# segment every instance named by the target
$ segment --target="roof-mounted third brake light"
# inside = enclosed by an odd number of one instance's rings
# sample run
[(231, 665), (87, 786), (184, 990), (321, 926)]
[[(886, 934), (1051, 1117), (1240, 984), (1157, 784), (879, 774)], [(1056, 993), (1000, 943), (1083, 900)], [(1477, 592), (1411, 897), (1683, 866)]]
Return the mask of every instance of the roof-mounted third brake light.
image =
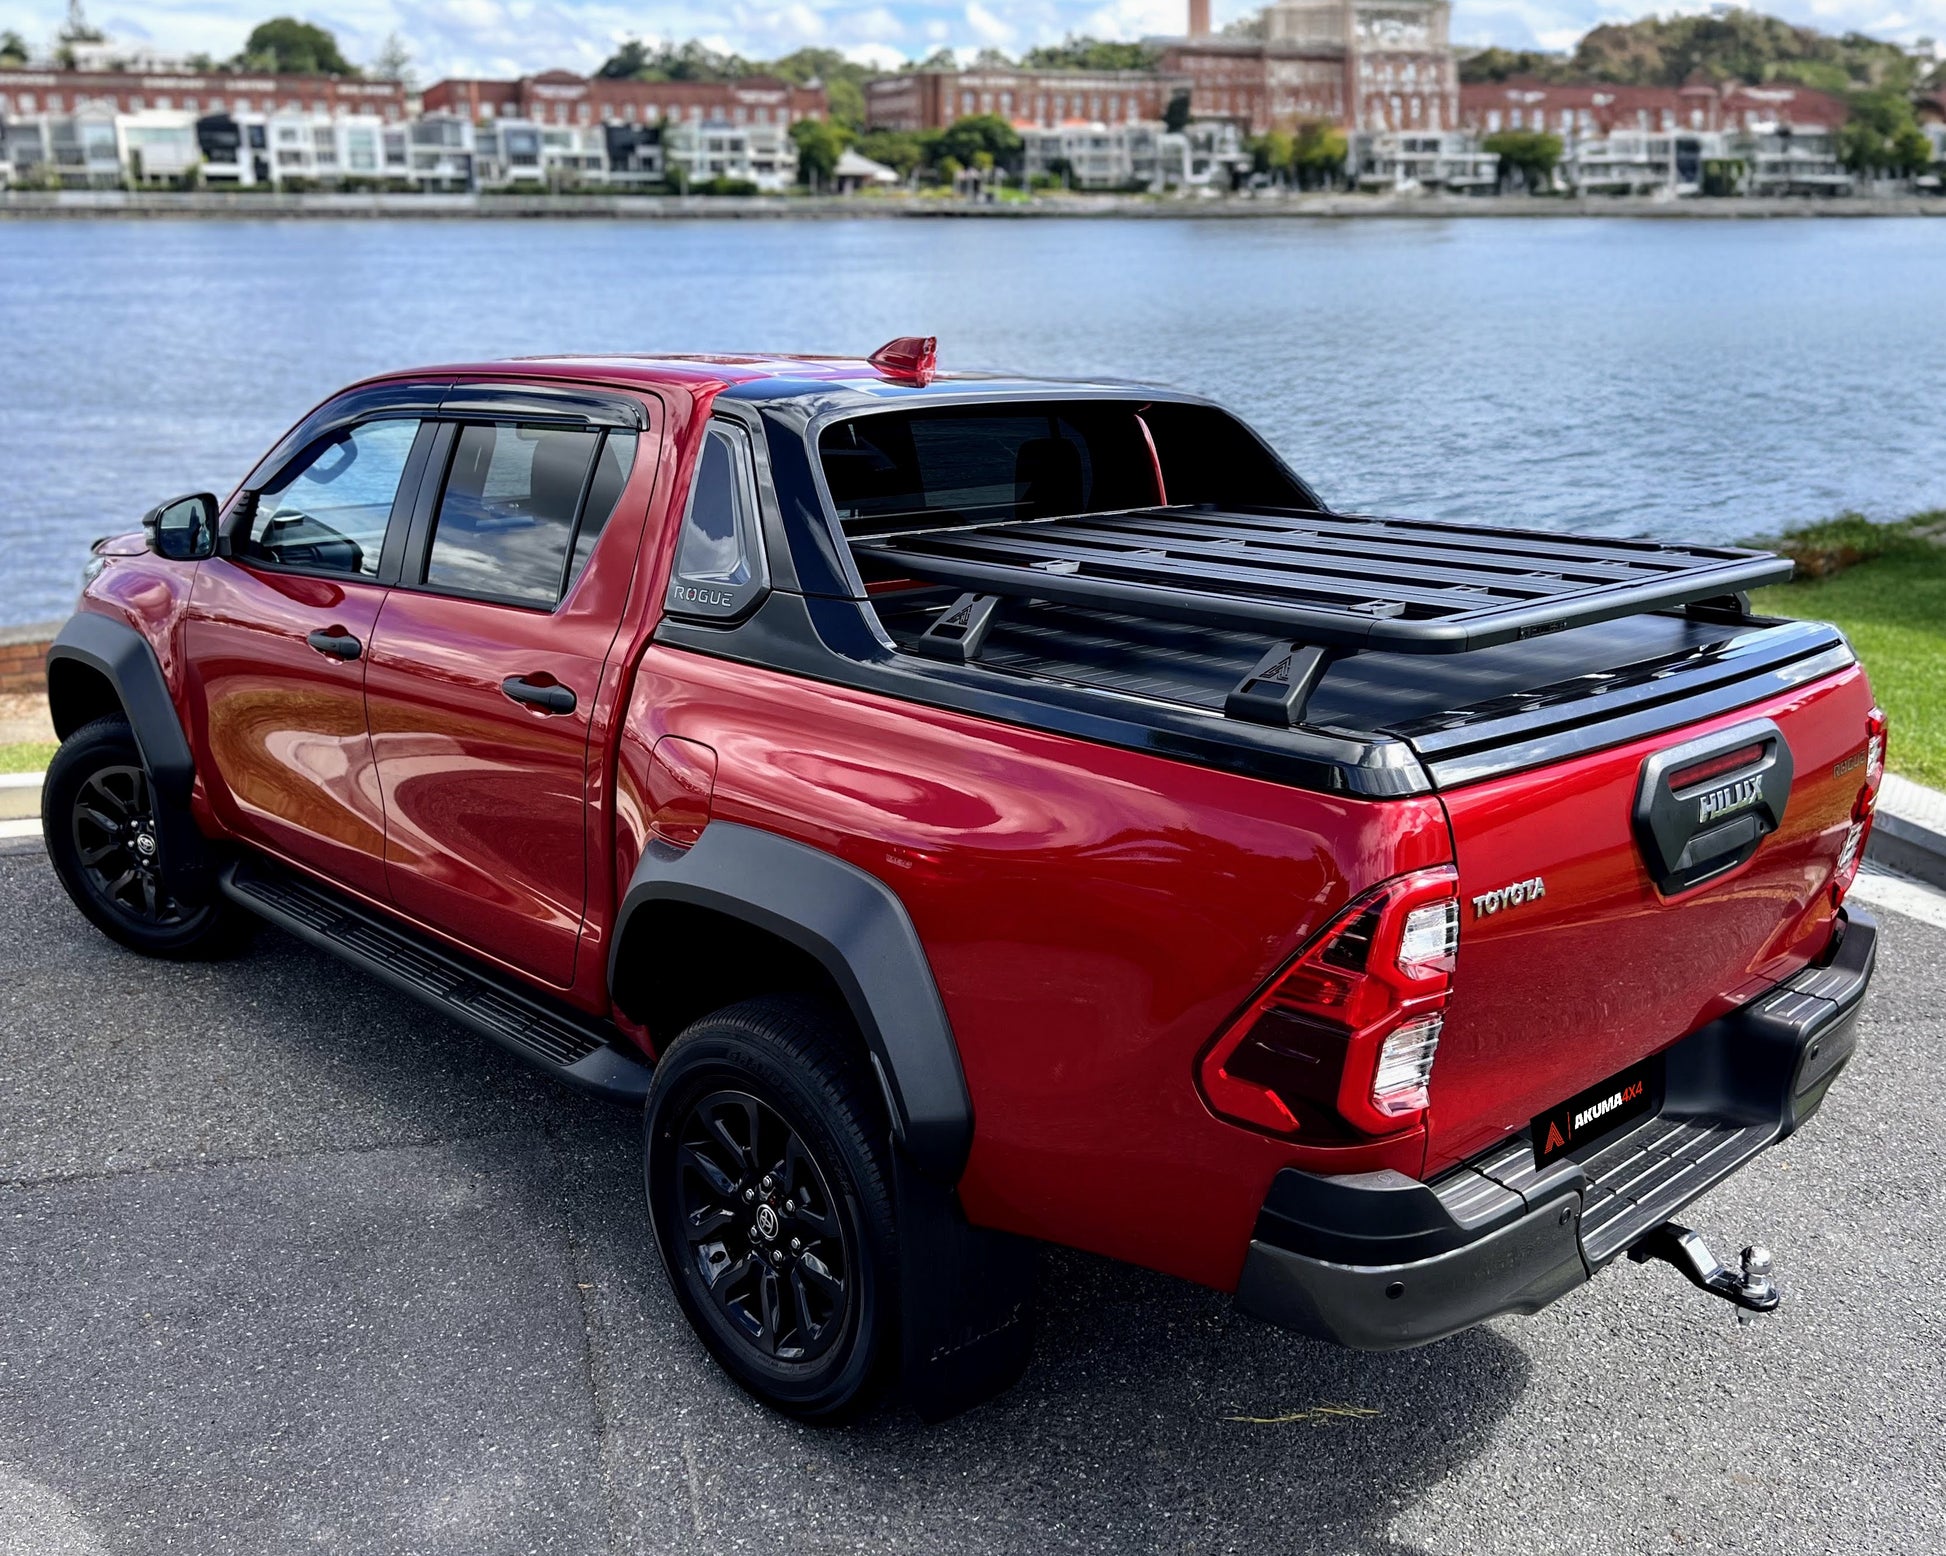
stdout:
[(936, 372), (936, 337), (914, 337), (897, 338), (883, 345), (868, 358), (869, 364), (878, 369), (884, 377), (922, 387), (930, 382)]

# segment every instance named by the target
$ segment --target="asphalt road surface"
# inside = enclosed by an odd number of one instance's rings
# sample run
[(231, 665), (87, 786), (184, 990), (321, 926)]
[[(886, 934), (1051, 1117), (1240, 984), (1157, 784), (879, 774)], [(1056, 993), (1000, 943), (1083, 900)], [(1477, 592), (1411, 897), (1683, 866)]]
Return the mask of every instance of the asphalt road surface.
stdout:
[(141, 961), (86, 928), (36, 851), (0, 858), (0, 1553), (73, 1553), (954, 1552), (1279, 1552), (1938, 1551), (1946, 1548), (1946, 1328), (1940, 1313), (1942, 1155), (1946, 1153), (1946, 930), (1890, 913), (1860, 1054), (1813, 1125), (1706, 1198), (1691, 1215), (1722, 1254), (1756, 1238), (1776, 1248), (1785, 1307), (1749, 1330), (1663, 1267), (1619, 1264), (1536, 1319), (1509, 1319), (1416, 1353), (1366, 1357), (1317, 1345), (1236, 1315), (1224, 1296), (1087, 1257), (1051, 1251), (1044, 1260), (1045, 1323), (1031, 1373), (1003, 1399), (931, 1431), (894, 1410), (837, 1433), (769, 1417), (715, 1372), (669, 1297), (644, 1225), (633, 1114), (573, 1096), (480, 1040), (268, 930), (244, 960), (192, 967)]

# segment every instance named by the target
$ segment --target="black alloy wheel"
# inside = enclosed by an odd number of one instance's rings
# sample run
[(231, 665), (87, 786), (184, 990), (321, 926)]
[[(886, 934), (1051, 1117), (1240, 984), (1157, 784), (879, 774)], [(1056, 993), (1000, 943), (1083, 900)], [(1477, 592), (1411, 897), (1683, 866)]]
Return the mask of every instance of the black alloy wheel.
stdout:
[(898, 1251), (890, 1173), (890, 1133), (883, 1100), (845, 1013), (809, 996), (775, 995), (745, 1000), (694, 1021), (659, 1055), (644, 1112), (645, 1179), (652, 1224), (674, 1294), (704, 1346), (737, 1383), (767, 1405), (802, 1420), (832, 1423), (867, 1409), (895, 1373)]
[(787, 1362), (808, 1362), (825, 1355), (843, 1334), (850, 1311), (852, 1254), (826, 1177), (797, 1132), (767, 1103), (743, 1090), (712, 1091), (690, 1104), (677, 1130), (676, 1198), (687, 1254), (685, 1272), (720, 1315), (727, 1328), (765, 1357)]
[(103, 907), (147, 927), (162, 928), (183, 923), (186, 915), (182, 905), (171, 895), (162, 874), (153, 797), (147, 772), (138, 766), (118, 765), (96, 768), (80, 783), (70, 807), (71, 838), (86, 884)]
[(128, 723), (119, 716), (104, 716), (85, 725), (66, 737), (49, 766), (42, 789), (42, 827), (50, 862), (74, 905), (102, 932), (127, 947), (152, 956), (200, 959), (228, 954), (246, 944), (250, 930), (246, 915), (227, 905), (215, 890), (211, 850), (187, 814), (168, 814)]

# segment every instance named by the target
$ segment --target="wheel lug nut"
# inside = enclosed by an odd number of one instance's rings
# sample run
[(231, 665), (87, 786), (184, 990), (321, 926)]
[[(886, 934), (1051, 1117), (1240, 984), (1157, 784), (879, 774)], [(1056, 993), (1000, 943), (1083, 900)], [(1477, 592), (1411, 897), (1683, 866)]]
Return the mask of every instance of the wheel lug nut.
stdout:
[(784, 1257), (782, 1250), (773, 1250), (771, 1256), (773, 1264), (781, 1264)]
[(746, 1188), (743, 1198), (747, 1202), (751, 1202), (755, 1200), (757, 1192), (754, 1188)]
[(803, 1246), (801, 1239), (793, 1237), (790, 1241), (790, 1248), (793, 1253), (801, 1252)]
[(774, 1187), (774, 1178), (770, 1175), (765, 1175), (762, 1180), (762, 1189), (767, 1192)]

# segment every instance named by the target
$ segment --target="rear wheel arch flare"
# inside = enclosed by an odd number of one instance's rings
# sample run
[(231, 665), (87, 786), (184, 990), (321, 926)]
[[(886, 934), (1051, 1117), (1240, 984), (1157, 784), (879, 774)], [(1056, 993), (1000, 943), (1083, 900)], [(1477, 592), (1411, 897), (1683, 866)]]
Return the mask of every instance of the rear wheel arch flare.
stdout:
[[(684, 1000), (703, 996), (679, 992), (700, 966), (704, 982), (725, 958), (696, 958), (692, 937), (712, 924), (735, 927), (730, 959), (744, 952), (750, 979), (729, 998), (779, 989), (782, 976), (835, 997), (850, 1014), (886, 1095), (895, 1134), (917, 1167), (946, 1185), (957, 1182), (971, 1147), (972, 1107), (952, 1033), (919, 937), (897, 896), (879, 879), (831, 854), (759, 829), (713, 820), (686, 851), (653, 842), (636, 868), (623, 902), (610, 955), (609, 986), (617, 1007), (636, 1020), (662, 1003), (666, 1012), (679, 1014)], [(754, 964), (767, 948), (787, 964), (774, 970)], [(674, 943), (659, 942), (657, 926), (678, 931)]]

